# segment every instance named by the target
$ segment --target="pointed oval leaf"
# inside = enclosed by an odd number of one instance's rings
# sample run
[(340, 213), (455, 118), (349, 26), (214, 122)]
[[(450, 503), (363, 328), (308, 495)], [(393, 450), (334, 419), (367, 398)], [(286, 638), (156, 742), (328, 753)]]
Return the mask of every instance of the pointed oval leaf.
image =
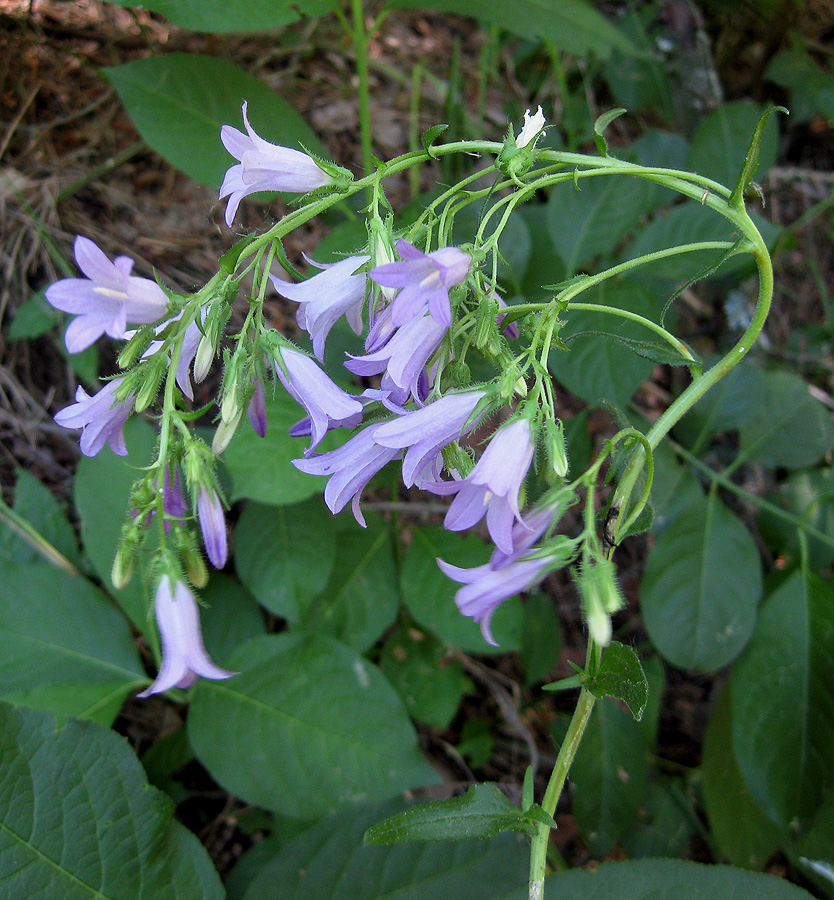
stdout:
[(731, 682), (732, 699), (733, 745), (740, 772), (752, 796), (773, 821), (781, 826), (813, 815), (834, 783), (834, 653), (834, 590), (814, 574), (795, 572), (764, 603), (753, 639), (733, 670)]
[(223, 900), (222, 884), (206, 853), (193, 834), (173, 819), (174, 805), (166, 795), (148, 785), (141, 765), (124, 738), (97, 724), (75, 719), (60, 727), (50, 715), (0, 704), (0, 883), (7, 898), (57, 898), (73, 900)]
[(628, 707), (636, 721), (640, 721), (648, 701), (648, 682), (639, 659), (633, 648), (613, 640), (606, 649), (600, 666), (596, 673), (585, 681), (585, 686), (598, 698), (609, 696), (623, 701)]
[(343, 804), (385, 799), (437, 779), (419, 752), (416, 735), (400, 700), (380, 671), (351, 649), (325, 636), (289, 634), (253, 639), (232, 656), (228, 664), (241, 674), (224, 682), (202, 682), (196, 687), (188, 719), (189, 736), (195, 753), (217, 781), (240, 798), (295, 818), (314, 819)]
[(177, 52), (136, 60), (121, 66), (106, 68), (102, 71), (114, 86), (143, 139), (170, 163), (201, 183), (218, 190), (225, 171), (237, 162), (225, 149), (220, 141), (220, 128), (225, 124), (242, 129), (241, 107), (244, 101), (249, 101), (249, 114), (253, 129), (267, 141), (296, 149), (304, 148), (322, 157), (326, 155), (317, 137), (291, 106), (265, 84), (229, 61), (212, 57)]
[(659, 536), (649, 555), (642, 585), (641, 604), (645, 625), (656, 648), (674, 666), (714, 672), (735, 658), (750, 638), (755, 624), (757, 607), (761, 594), (761, 567), (756, 546), (748, 530), (723, 504), (714, 493), (708, 499), (684, 512), (679, 519)]

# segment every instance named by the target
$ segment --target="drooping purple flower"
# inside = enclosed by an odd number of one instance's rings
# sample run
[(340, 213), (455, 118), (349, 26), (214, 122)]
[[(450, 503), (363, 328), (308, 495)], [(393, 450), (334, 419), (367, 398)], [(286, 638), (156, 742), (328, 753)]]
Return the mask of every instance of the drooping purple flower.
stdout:
[[(193, 402), (194, 396), (189, 369), (194, 358), (202, 335), (198, 321), (193, 321), (188, 325), (182, 338), (182, 343), (175, 377), (177, 384), (185, 397)], [(145, 359), (158, 353), (164, 345), (164, 341), (152, 341), (141, 358)], [(182, 312), (174, 317), (162, 323), (155, 329), (156, 333), (160, 333), (172, 323), (182, 317)], [(204, 314), (201, 310), (200, 314), (201, 322)], [(194, 377), (197, 382), (203, 379)]]
[(141, 698), (166, 691), (174, 687), (187, 688), (194, 684), (199, 676), (220, 681), (237, 674), (217, 666), (210, 658), (203, 643), (196, 600), (186, 585), (178, 579), (173, 584), (170, 575), (163, 575), (158, 586), (155, 599), (155, 613), (162, 645), (162, 664), (157, 676), (151, 686), (137, 696)]
[[(518, 338), (520, 333), (517, 322), (511, 322), (502, 329), (505, 336), (514, 340)], [(496, 291), (493, 295), (498, 303), (500, 309), (508, 309), (508, 305)], [(499, 312), (496, 318), (496, 323), (500, 329), (506, 316), (506, 312)]]
[[(186, 516), (187, 506), (181, 485), (180, 473), (178, 467), (174, 471), (173, 479), (166, 465), (163, 481), (163, 511), (166, 517), (177, 520), (181, 520)], [(170, 521), (165, 521), (164, 528), (166, 535), (171, 527)]]
[(428, 313), (416, 317), (398, 329), (382, 348), (375, 352), (353, 358), (345, 363), (345, 368), (357, 375), (368, 376), (384, 372), (381, 388), (389, 393), (391, 401), (398, 404), (404, 404), (410, 395), (419, 400), (419, 379), (430, 357), (434, 353), (447, 331), (446, 326), (440, 325)]
[(53, 419), (60, 425), (67, 428), (83, 428), (79, 446), (85, 456), (95, 456), (107, 442), (115, 454), (122, 456), (128, 454), (123, 433), (124, 424), (131, 414), (135, 398), (131, 397), (123, 402), (116, 401), (115, 394), (123, 379), (110, 380), (99, 392), (91, 396), (79, 385), (76, 392), (76, 402), (58, 412)]
[(408, 413), (376, 427), (373, 433), (374, 442), (392, 449), (407, 449), (402, 468), (404, 484), (408, 487), (427, 478), (438, 477), (443, 464), (439, 454), (444, 447), (473, 429), (479, 419), (471, 420), (477, 406), (486, 395), (483, 390), (448, 394), (423, 408)]
[(438, 565), (449, 578), (465, 585), (456, 592), (455, 602), (462, 614), (473, 618), (475, 622), (480, 624), (484, 639), (493, 646), (497, 645), (490, 629), (491, 618), (499, 605), (511, 597), (530, 588), (538, 582), (552, 562), (552, 557), (545, 556), (526, 559), (515, 559), (499, 569), (490, 563), (470, 569), (460, 568), (438, 559)]
[(513, 547), (512, 533), (514, 521), (521, 521), (519, 506), (519, 492), (533, 457), (529, 423), (525, 418), (517, 418), (495, 434), (471, 473), (460, 481), (423, 483), (424, 488), (441, 495), (457, 494), (446, 515), (444, 524), (447, 529), (457, 531), (472, 527), (486, 514), (487, 526), (494, 543), (505, 553), (512, 553)]
[(400, 327), (418, 315), (427, 307), (432, 317), (441, 325), (448, 327), (451, 323), (451, 310), (448, 292), (450, 288), (463, 282), (468, 275), (471, 259), (467, 254), (454, 247), (445, 247), (427, 254), (422, 252), (405, 240), (400, 238), (395, 247), (403, 260), (375, 267), (369, 274), (371, 279), (381, 286), (401, 289), (392, 303), (392, 321), (395, 326)]
[(246, 134), (231, 126), (225, 124), (221, 129), (221, 141), (228, 152), (241, 162), (227, 169), (219, 195), (220, 199), (230, 196), (225, 215), (226, 223), (230, 228), (242, 198), (258, 191), (279, 191), (304, 193), (331, 183), (332, 179), (309, 155), (300, 151), (272, 144), (261, 138), (250, 125), (247, 115), (247, 102), (243, 103), (242, 111)]
[(361, 493), (372, 477), (388, 463), (400, 454), (400, 450), (381, 446), (374, 441), (373, 434), (375, 427), (371, 426), (364, 429), (339, 448), (305, 460), (293, 460), (293, 464), (301, 471), (314, 475), (331, 476), (324, 490), (324, 499), (329, 509), (335, 514), (342, 510), (348, 502), (352, 500), (352, 510), (357, 522), (364, 527), (365, 521), (359, 506)]
[(284, 386), (293, 398), (305, 408), (310, 420), (312, 442), (304, 455), (309, 455), (324, 438), (328, 430), (339, 427), (355, 427), (362, 421), (363, 403), (340, 388), (306, 355), (288, 348), (282, 348), (281, 354), (286, 370), (286, 374), (280, 365), (276, 365), (276, 373)]
[(214, 567), (219, 570), (225, 567), (228, 557), (228, 548), (225, 517), (222, 504), (216, 490), (200, 487), (197, 492), (197, 509), (198, 517), (208, 558)]
[(332, 326), (342, 315), (346, 315), (349, 324), (356, 334), (362, 333), (362, 306), (365, 295), (366, 273), (355, 273), (368, 260), (369, 256), (352, 256), (333, 264), (313, 264), (323, 269), (323, 271), (301, 283), (284, 282), (273, 275), (269, 276), (278, 294), (299, 304), (297, 316), (298, 325), (310, 334), (315, 354), (320, 360), (323, 356), (325, 340)]
[(262, 382), (258, 381), (255, 384), (255, 390), (249, 403), (247, 411), (250, 423), (253, 429), (259, 437), (265, 437), (267, 425), (266, 410), (266, 401), (264, 388)]
[(76, 353), (87, 348), (104, 333), (115, 339), (124, 338), (128, 322), (146, 325), (164, 316), (167, 306), (167, 297), (160, 287), (152, 280), (130, 275), (134, 262), (126, 256), (118, 256), (112, 262), (92, 240), (79, 236), (75, 240), (74, 250), (78, 267), (86, 277), (62, 279), (49, 287), (45, 295), (49, 303), (57, 309), (77, 315), (66, 330), (65, 339), (68, 352)]

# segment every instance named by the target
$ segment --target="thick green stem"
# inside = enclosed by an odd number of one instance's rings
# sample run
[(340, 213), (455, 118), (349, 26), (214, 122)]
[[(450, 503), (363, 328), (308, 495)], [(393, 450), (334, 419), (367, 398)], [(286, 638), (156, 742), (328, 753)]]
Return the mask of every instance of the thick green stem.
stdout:
[[(564, 740), (560, 748), (541, 806), (550, 816), (554, 815), (570, 768), (591, 715), (596, 698), (583, 686)], [(538, 824), (536, 833), (532, 839), (529, 890), (529, 900), (541, 900), (543, 893), (550, 828), (547, 824)]]

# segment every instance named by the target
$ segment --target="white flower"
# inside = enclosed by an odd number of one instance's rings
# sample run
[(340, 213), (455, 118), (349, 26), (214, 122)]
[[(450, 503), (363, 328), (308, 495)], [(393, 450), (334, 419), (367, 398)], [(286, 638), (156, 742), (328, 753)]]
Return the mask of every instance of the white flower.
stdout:
[(541, 105), (539, 106), (537, 112), (531, 116), (529, 108), (524, 115), (524, 121), (522, 129), (516, 140), (516, 144), (518, 148), (523, 148), (532, 142), (533, 144), (545, 126), (545, 119)]

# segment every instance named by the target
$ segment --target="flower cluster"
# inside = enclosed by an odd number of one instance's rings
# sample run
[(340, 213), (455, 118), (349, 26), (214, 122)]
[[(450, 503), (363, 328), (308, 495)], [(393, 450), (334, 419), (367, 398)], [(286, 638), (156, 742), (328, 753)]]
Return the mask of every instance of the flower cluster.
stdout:
[[(376, 212), (368, 249), (330, 264), (308, 262), (320, 271), (303, 281), (288, 281), (258, 269), (260, 300), (269, 282), (279, 295), (297, 305), (296, 320), (312, 341), (312, 357), (257, 320), (250, 334), (239, 336), (235, 352), (226, 354), (219, 423), (211, 450), (190, 434), (165, 393), (168, 426), (157, 467), (146, 476), (113, 569), (120, 580), (129, 577), (134, 550), (156, 516), (163, 521), (155, 609), (162, 645), (162, 664), (155, 682), (140, 696), (191, 685), (198, 676), (223, 679), (233, 674), (213, 664), (203, 647), (197, 604), (182, 573), (198, 588), (206, 579), (205, 565), (187, 526), (191, 520), (199, 523), (207, 559), (219, 570), (227, 563), (228, 547), (223, 502), (214, 472), (215, 456), (227, 447), (247, 407), (252, 428), (262, 437), (266, 431), (266, 386), (277, 380), (306, 413), (290, 434), (310, 436), (309, 446), (294, 464), (302, 472), (328, 477), (323, 499), (334, 514), (350, 504), (357, 521), (365, 525), (359, 499), (371, 479), (389, 462), (400, 459), (404, 485), (452, 497), (444, 527), (457, 532), (484, 521), (496, 548), (488, 564), (466, 571), (438, 560), (443, 572), (462, 584), (455, 599), (461, 612), (479, 622), (489, 642), (492, 612), (507, 598), (532, 586), (566, 556), (553, 548), (554, 507), (541, 504), (525, 515), (522, 510), (523, 486), (533, 459), (541, 416), (537, 400), (526, 400), (497, 428), (477, 460), (460, 444), (513, 394), (500, 379), (479, 385), (446, 374), (456, 357), (456, 321), (474, 313), (493, 335), (519, 336), (515, 323), (504, 325), (506, 305), (480, 271), (472, 249), (433, 243), (419, 227), (396, 239)], [(122, 426), (133, 412), (144, 410), (154, 399), (169, 368), (180, 393), (174, 404), (194, 400), (194, 383), (204, 380), (217, 353), (239, 279), (184, 300), (153, 281), (131, 275), (133, 261), (121, 255), (112, 262), (93, 242), (79, 236), (74, 247), (82, 277), (60, 280), (46, 292), (54, 307), (78, 315), (67, 328), (66, 344), (75, 353), (105, 334), (129, 341), (119, 360), (126, 371), (91, 397), (80, 387), (74, 404), (55, 415), (60, 425), (82, 428), (81, 451), (94, 456), (107, 442), (116, 454), (127, 454)], [(343, 171), (299, 151), (265, 142), (253, 129), (243, 104), (244, 131), (224, 125), (220, 140), (238, 163), (227, 170), (219, 196), (228, 199), (224, 220), (230, 227), (244, 198), (258, 191), (339, 191)], [(354, 395), (337, 386), (320, 366), (331, 329), (343, 315), (357, 336), (368, 321), (363, 353), (350, 356), (344, 367), (362, 378), (378, 378), (378, 385)], [(541, 110), (525, 124), (515, 146), (532, 153), (544, 123)], [(327, 433), (336, 428), (359, 429), (339, 447), (325, 452), (318, 450)]]

